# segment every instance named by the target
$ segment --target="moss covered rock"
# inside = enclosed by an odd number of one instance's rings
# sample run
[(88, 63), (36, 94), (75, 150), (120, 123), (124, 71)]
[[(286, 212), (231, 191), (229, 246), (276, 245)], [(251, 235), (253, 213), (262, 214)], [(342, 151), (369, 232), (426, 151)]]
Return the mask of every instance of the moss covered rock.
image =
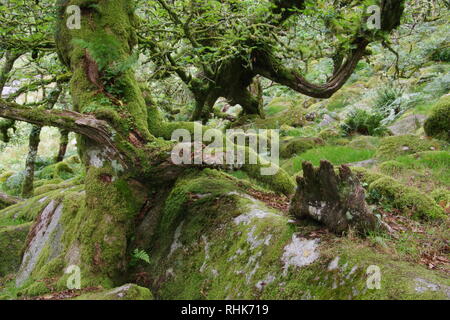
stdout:
[(348, 145), (353, 148), (357, 149), (361, 149), (374, 150), (377, 148), (379, 142), (379, 138), (378, 137), (366, 136), (357, 136), (350, 141)]
[(25, 173), (24, 171), (22, 171), (11, 174), (2, 185), (2, 189), (9, 194), (17, 196), (20, 195), (23, 182), (24, 181)]
[(376, 197), (380, 197), (380, 201), (387, 201), (397, 208), (405, 211), (409, 211), (414, 217), (433, 219), (440, 218), (444, 218), (445, 214), (441, 207), (437, 205), (433, 199), (415, 188), (406, 186), (389, 177), (383, 178), (374, 181), (369, 187), (369, 192)]
[(343, 137), (342, 136), (341, 132), (337, 129), (333, 128), (327, 128), (321, 131), (320, 132), (318, 136), (322, 139), (325, 140), (335, 139), (341, 137)]
[(39, 178), (44, 179), (50, 180), (53, 179), (60, 178), (64, 180), (70, 178), (74, 176), (74, 172), (72, 168), (65, 162), (60, 162), (46, 167), (41, 171), (38, 173)]
[(19, 267), (21, 262), (21, 255), (31, 224), (29, 223), (16, 226), (12, 226), (0, 227), (0, 278), (10, 273), (15, 273)]
[(440, 144), (438, 142), (411, 135), (406, 135), (402, 136), (398, 136), (386, 137), (381, 140), (376, 154), (376, 158), (388, 160), (394, 159), (399, 156), (417, 153), (419, 152), (426, 151), (436, 150), (440, 148)]
[(426, 121), (424, 125), (425, 132), (428, 136), (448, 141), (450, 142), (450, 95), (448, 94), (441, 98), (438, 102), (433, 108), (431, 115)]
[(405, 170), (405, 165), (399, 162), (394, 160), (390, 160), (390, 161), (383, 162), (379, 167), (381, 172), (388, 175), (395, 175)]
[[(386, 175), (363, 168), (351, 168), (365, 185), (373, 201), (383, 202), (401, 210), (406, 214), (407, 213), (417, 218), (432, 219), (436, 219), (445, 218), (446, 214), (442, 207), (431, 197), (416, 188), (405, 185), (394, 179)], [(388, 162), (387, 168), (391, 169), (396, 168), (397, 162)]]
[[(178, 188), (181, 192), (174, 193), (167, 199), (163, 222), (159, 225), (155, 242), (148, 248), (152, 263), (145, 269), (154, 279), (151, 288), (157, 299), (421, 299), (448, 299), (450, 282), (446, 276), (409, 263), (364, 245), (361, 241), (313, 236), (309, 236), (316, 227), (306, 223), (295, 223), (286, 215), (243, 193), (238, 188), (230, 192), (228, 188), (219, 193), (208, 194), (206, 190), (194, 197), (188, 190), (197, 191), (196, 182), (183, 179), (178, 182)], [(370, 269), (377, 266), (382, 276), (379, 290), (367, 285), (370, 281)]]
[(280, 156), (283, 158), (289, 158), (294, 155), (302, 153), (317, 146), (323, 145), (326, 143), (320, 138), (299, 137), (288, 140), (281, 145), (280, 152)]

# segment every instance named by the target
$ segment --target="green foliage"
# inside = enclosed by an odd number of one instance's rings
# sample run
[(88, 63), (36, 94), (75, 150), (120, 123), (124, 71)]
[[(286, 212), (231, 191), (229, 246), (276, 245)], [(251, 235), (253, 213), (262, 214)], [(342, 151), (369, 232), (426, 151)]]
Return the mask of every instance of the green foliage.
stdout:
[(115, 62), (121, 60), (121, 45), (119, 41), (113, 36), (109, 34), (105, 33), (100, 37), (96, 37), (92, 39), (88, 42), (82, 39), (73, 39), (74, 44), (83, 48), (87, 49), (92, 58), (97, 63), (99, 71), (103, 71), (110, 66)]
[(339, 110), (345, 107), (348, 103), (347, 99), (344, 97), (342, 96), (338, 98), (333, 100), (327, 105), (327, 109), (330, 111), (334, 111)]
[(4, 191), (11, 195), (15, 196), (19, 196), (21, 193), (22, 184), (24, 180), (25, 176), (25, 171), (21, 171), (11, 175), (1, 186)]
[(362, 109), (358, 109), (350, 113), (345, 121), (341, 126), (342, 130), (348, 135), (356, 133), (362, 134), (364, 135), (379, 136), (386, 135), (387, 129), (382, 123), (384, 116), (380, 113), (370, 113)]
[(150, 258), (147, 252), (136, 248), (133, 252), (132, 254), (132, 258), (130, 264), (133, 266), (137, 264), (140, 261), (147, 262), (145, 263), (150, 264)]
[(68, 164), (64, 162), (59, 162), (61, 163), (53, 164), (51, 165), (46, 167), (37, 173), (38, 177), (41, 179), (51, 180), (53, 179), (60, 178), (64, 180), (71, 178), (75, 175), (74, 171), (73, 170)]
[(433, 61), (442, 62), (450, 62), (450, 47), (446, 47), (444, 48), (440, 48), (436, 50), (433, 54), (431, 58)]
[(382, 119), (390, 116), (399, 114), (402, 110), (401, 102), (397, 100), (403, 95), (403, 89), (399, 87), (392, 83), (381, 88), (377, 91), (377, 95), (375, 99), (373, 109), (378, 113), (382, 115)]
[(272, 116), (286, 109), (286, 106), (278, 105), (269, 105), (265, 110), (266, 116)]

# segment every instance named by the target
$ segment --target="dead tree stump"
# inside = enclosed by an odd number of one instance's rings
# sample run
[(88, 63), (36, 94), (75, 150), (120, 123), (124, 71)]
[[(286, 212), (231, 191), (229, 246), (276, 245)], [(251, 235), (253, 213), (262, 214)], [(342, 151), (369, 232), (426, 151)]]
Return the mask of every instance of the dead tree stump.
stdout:
[(378, 227), (378, 219), (370, 210), (365, 200), (365, 194), (364, 190), (356, 176), (352, 173), (349, 167), (342, 165), (339, 169), (339, 174), (336, 173), (332, 164), (327, 161), (321, 161), (319, 168), (314, 168), (310, 162), (303, 162), (303, 177), (297, 177), (298, 187), (296, 193), (291, 202), (290, 209), (290, 214), (300, 219), (311, 218), (323, 224), (330, 230), (336, 233), (340, 234), (352, 227), (362, 233), (365, 233)]

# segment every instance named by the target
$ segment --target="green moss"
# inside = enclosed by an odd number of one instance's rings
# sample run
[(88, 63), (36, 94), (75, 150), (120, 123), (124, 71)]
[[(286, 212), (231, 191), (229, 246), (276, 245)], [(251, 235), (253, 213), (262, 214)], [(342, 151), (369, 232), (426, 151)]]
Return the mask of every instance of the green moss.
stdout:
[(234, 189), (233, 183), (228, 179), (226, 179), (225, 175), (215, 170), (207, 169), (201, 172), (194, 170), (178, 181), (174, 188), (172, 190), (165, 204), (163, 211), (160, 230), (163, 234), (172, 228), (183, 217), (179, 215), (184, 214), (186, 208), (185, 207), (191, 195), (199, 195), (205, 198), (200, 202), (208, 202), (218, 196)]
[(349, 147), (359, 149), (376, 150), (377, 147), (379, 142), (379, 138), (378, 137), (366, 136), (358, 136), (354, 138), (353, 138), (349, 144)]
[[(421, 298), (438, 299), (447, 297), (444, 291), (429, 291), (419, 292), (415, 281), (419, 278), (443, 285), (448, 285), (448, 280), (444, 276), (420, 266), (410, 264), (388, 254), (380, 253), (357, 240), (335, 239), (329, 242), (325, 239), (318, 243), (319, 258), (311, 264), (300, 267), (290, 266), (286, 269), (282, 260), (286, 246), (292, 243), (293, 235), (310, 234), (314, 227), (307, 224), (294, 225), (288, 222), (289, 218), (266, 207), (260, 202), (235, 193), (228, 193), (212, 198), (207, 202), (202, 198), (192, 198), (178, 221), (168, 229), (164, 228), (150, 252), (152, 260), (147, 272), (160, 280), (154, 288), (155, 296), (160, 299), (350, 299), (414, 299)], [(371, 290), (366, 287), (367, 279), (366, 269), (371, 265), (378, 265), (382, 273), (381, 290)], [(336, 270), (328, 270), (329, 262), (338, 256), (341, 257)], [(299, 255), (306, 257), (313, 254), (312, 249), (302, 251), (298, 248)]]
[(33, 297), (43, 295), (50, 292), (51, 288), (43, 281), (38, 281), (31, 284), (18, 292), (18, 296), (22, 296)]
[[(242, 171), (246, 173), (252, 178), (258, 180), (258, 182), (266, 186), (270, 189), (278, 193), (288, 196), (294, 193), (296, 186), (294, 181), (288, 173), (277, 165), (273, 163), (265, 165), (259, 164), (255, 165), (247, 164), (242, 167)], [(274, 174), (270, 175), (261, 175), (261, 168), (269, 168), (270, 166), (273, 170)]]
[(75, 155), (73, 156), (72, 156), (64, 160), (64, 162), (70, 165), (77, 164), (79, 164), (81, 161), (79, 157), (80, 156)]
[(74, 172), (72, 168), (65, 162), (59, 162), (59, 163), (48, 166), (41, 170), (38, 174), (39, 178), (48, 180), (55, 179), (59, 178), (65, 180), (70, 178), (74, 176)]
[(51, 191), (57, 190), (63, 188), (62, 184), (66, 186), (70, 187), (70, 184), (64, 183), (62, 180), (58, 179), (55, 179), (51, 180), (47, 183), (44, 184), (39, 187), (35, 188), (34, 195), (36, 196), (41, 195), (47, 193)]
[(49, 204), (52, 199), (56, 199), (58, 200), (64, 197), (64, 195), (59, 188), (45, 195), (38, 195), (25, 201), (9, 207), (1, 211), (0, 212), (0, 219), (4, 218), (8, 218), (21, 219), (25, 221), (33, 221), (40, 212)]
[(18, 269), (20, 265), (22, 249), (25, 243), (31, 225), (30, 223), (26, 223), (21, 225), (15, 226), (0, 227), (0, 278), (10, 273), (15, 273)]
[(446, 188), (439, 188), (437, 189), (432, 191), (430, 195), (438, 204), (440, 203), (444, 203), (444, 205), (449, 205), (450, 203), (450, 190), (449, 190)]
[(372, 197), (379, 197), (380, 201), (386, 201), (390, 203), (395, 207), (404, 211), (411, 213), (413, 217), (420, 218), (436, 219), (446, 217), (441, 207), (438, 206), (434, 200), (427, 195), (412, 187), (406, 186), (389, 177), (385, 177), (375, 181), (370, 184), (368, 189)]
[(280, 150), (280, 156), (283, 158), (289, 158), (296, 154), (302, 153), (319, 145), (324, 145), (324, 141), (319, 138), (311, 138), (297, 137), (299, 138), (294, 138), (287, 141), (282, 144)]
[(22, 186), (25, 176), (25, 171), (20, 171), (9, 176), (6, 180), (2, 185), (2, 189), (9, 194), (15, 196), (19, 196), (21, 193)]
[(426, 134), (431, 137), (444, 140), (450, 142), (450, 95), (447, 94), (439, 100), (433, 108), (431, 112), (431, 116), (425, 121), (424, 127)]
[(397, 158), (398, 156), (412, 154), (419, 152), (425, 151), (436, 150), (440, 149), (440, 145), (438, 142), (420, 138), (416, 136), (410, 135), (406, 135), (402, 136), (385, 137), (380, 141), (380, 145), (377, 151), (376, 156), (377, 158), (382, 159), (389, 160)]
[(322, 139), (326, 141), (329, 140), (341, 137), (343, 135), (336, 129), (328, 128), (319, 132), (318, 136)]
[[(48, 290), (66, 290), (66, 281), (69, 276), (64, 274), (65, 267), (72, 264), (78, 265), (81, 269), (82, 275), (82, 287), (96, 286), (101, 285), (107, 288), (113, 287), (115, 280), (118, 284), (126, 275), (127, 257), (126, 252), (128, 240), (132, 235), (135, 215), (141, 208), (146, 198), (145, 189), (137, 183), (131, 183), (123, 179), (114, 177), (112, 170), (107, 168), (99, 169), (91, 168), (88, 172), (86, 178), (86, 186), (73, 186), (64, 190), (58, 189), (32, 199), (24, 203), (35, 216), (52, 200), (62, 204), (63, 211), (56, 230), (45, 244), (37, 259), (36, 263), (26, 285), (21, 289), (21, 293), (25, 295), (42, 294), (45, 287), (36, 283), (52, 279), (51, 283), (46, 283)], [(19, 212), (23, 215), (23, 207), (9, 209), (2, 212), (6, 216)]]
[(12, 171), (8, 171), (3, 173), (0, 175), (0, 184), (2, 184), (6, 182), (11, 176), (15, 174), (16, 173)]
[(398, 178), (405, 182), (412, 182), (420, 189), (426, 189), (438, 187), (449, 186), (450, 184), (450, 172), (448, 169), (450, 166), (450, 153), (447, 151), (426, 151), (424, 152), (420, 152), (412, 155), (396, 157), (395, 160), (402, 169), (396, 173), (399, 173)]
[(379, 167), (381, 172), (388, 175), (395, 175), (401, 173), (404, 169), (405, 171), (405, 166), (401, 163), (397, 161), (393, 160), (391, 160), (389, 161), (383, 162)]

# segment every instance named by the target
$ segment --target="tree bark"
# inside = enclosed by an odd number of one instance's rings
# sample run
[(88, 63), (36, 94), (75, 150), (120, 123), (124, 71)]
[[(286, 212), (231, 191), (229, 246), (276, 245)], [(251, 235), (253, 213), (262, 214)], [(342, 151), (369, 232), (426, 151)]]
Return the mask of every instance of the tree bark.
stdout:
[(64, 158), (66, 153), (69, 141), (69, 131), (62, 129), (59, 130), (60, 134), (60, 137), (58, 153), (55, 159), (56, 164), (57, 163), (63, 161)]
[(24, 180), (22, 186), (22, 190), (21, 194), (22, 198), (29, 198), (33, 196), (33, 192), (34, 188), (33, 189), (35, 166), (35, 162), (37, 155), (40, 139), (41, 127), (39, 126), (33, 125), (29, 137), (29, 148), (25, 166), (25, 175)]
[[(4, 87), (8, 79), (10, 73), (13, 68), (16, 61), (21, 55), (20, 53), (14, 53), (11, 51), (7, 51), (5, 55), (5, 62), (2, 67), (0, 71), (0, 98), (1, 100)], [(15, 121), (11, 120), (0, 120), (0, 140), (6, 143), (10, 142), (10, 138), (8, 130), (15, 127)]]

